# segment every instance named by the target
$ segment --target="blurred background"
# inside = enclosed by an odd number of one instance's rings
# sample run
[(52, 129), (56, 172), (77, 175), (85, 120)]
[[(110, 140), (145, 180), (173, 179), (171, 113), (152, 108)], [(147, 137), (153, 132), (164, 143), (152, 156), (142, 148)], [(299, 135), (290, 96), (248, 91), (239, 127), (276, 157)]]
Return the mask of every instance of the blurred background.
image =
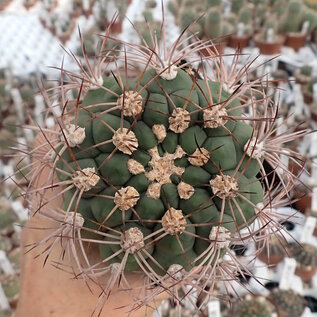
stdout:
[[(35, 135), (26, 126), (32, 122), (42, 127), (52, 125), (52, 118), (45, 116), (46, 101), (40, 91), (48, 88), (52, 93), (52, 105), (59, 104), (60, 96), (56, 88), (60, 83), (60, 67), (75, 72), (79, 70), (75, 58), (80, 62), (84, 57), (81, 42), (81, 33), (85, 47), (86, 58), (92, 63), (101, 38), (113, 15), (118, 15), (111, 31), (113, 37), (135, 43), (140, 42), (137, 32), (131, 25), (131, 21), (145, 40), (149, 41), (146, 33), (148, 26), (159, 31), (162, 18), (162, 2), (157, 0), (0, 0), (0, 251), (0, 317), (13, 316), (17, 304), (19, 291), (19, 261), (21, 250), (19, 244), (21, 228), (28, 218), (28, 207), (16, 187), (17, 180), (23, 182), (24, 167), (29, 163), (16, 155), (18, 149), (23, 152), (32, 142)], [(253, 61), (254, 71), (249, 74), (255, 78), (261, 76), (275, 84), (276, 90), (269, 91), (280, 105), (279, 120), (286, 121), (289, 128), (295, 125), (297, 132), (306, 129), (317, 130), (317, 0), (164, 0), (167, 41), (172, 43), (185, 27), (197, 20), (188, 30), (203, 40), (213, 39), (218, 52), (224, 53), (224, 62), (230, 66), (238, 49), (241, 54), (237, 66), (237, 70)], [(244, 308), (236, 300), (234, 316), (274, 316), (276, 309), (265, 302), (273, 290), (289, 290), (284, 299), (281, 295), (280, 305), (287, 313), (281, 316), (299, 317), (317, 316), (317, 229), (315, 229), (317, 212), (317, 134), (312, 132), (302, 142), (288, 145), (290, 149), (297, 149), (306, 159), (306, 171), (302, 173), (295, 189), (290, 194), (297, 201), (277, 211), (289, 215), (289, 220), (283, 224), (290, 233), (283, 248), (273, 238), (270, 245), (271, 261), (267, 259), (266, 254), (259, 255), (255, 261), (250, 259), (255, 246), (233, 246), (233, 250), (248, 267), (255, 277), (250, 277), (247, 273), (241, 275), (241, 281), (232, 292), (233, 304), (236, 298), (243, 298)], [(215, 299), (210, 301), (199, 313), (193, 311), (192, 303), (201, 300), (197, 294), (190, 294), (191, 300), (184, 301), (181, 314), (185, 316), (231, 316), (229, 307)], [(156, 317), (177, 316), (177, 309), (173, 303), (165, 300), (156, 313)], [(284, 168), (295, 169), (294, 163), (281, 154)], [(248, 313), (252, 307), (267, 314)], [(294, 245), (295, 238), (302, 246)], [(250, 289), (255, 296), (247, 295)]]

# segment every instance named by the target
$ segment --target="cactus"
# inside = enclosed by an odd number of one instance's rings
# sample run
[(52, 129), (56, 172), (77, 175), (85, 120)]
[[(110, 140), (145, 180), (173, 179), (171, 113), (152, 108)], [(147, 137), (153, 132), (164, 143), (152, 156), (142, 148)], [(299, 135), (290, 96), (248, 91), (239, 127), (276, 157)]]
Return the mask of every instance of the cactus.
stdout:
[(302, 17), (302, 23), (307, 22), (305, 21), (309, 22), (309, 27), (308, 31), (311, 32), (316, 29), (317, 25), (317, 12), (312, 10), (305, 9), (303, 12)]
[(243, 300), (237, 304), (236, 313), (235, 311), (235, 316), (240, 317), (271, 317), (272, 313), (272, 305), (268, 302), (264, 300), (264, 298), (252, 298), (248, 300)]
[(204, 33), (206, 38), (210, 39), (214, 39), (220, 36), (224, 35), (228, 35), (232, 33), (233, 32), (233, 28), (231, 24), (224, 20), (223, 20), (220, 12), (218, 8), (212, 8), (207, 11), (207, 12), (204, 24)]
[(294, 257), (297, 263), (301, 266), (308, 267), (317, 268), (317, 252), (316, 248), (312, 245), (305, 243), (304, 244), (298, 245), (295, 244), (290, 247), (292, 257)]
[(270, 301), (276, 306), (280, 317), (297, 317), (301, 316), (305, 309), (306, 303), (304, 298), (292, 290), (288, 290), (275, 289), (269, 296)]
[(281, 30), (288, 33), (294, 33), (299, 32), (302, 24), (302, 6), (300, 1), (298, 0), (291, 0), (288, 5), (286, 14), (282, 22)]
[(236, 14), (238, 14), (244, 5), (244, 0), (232, 0), (231, 5), (231, 11)]
[[(205, 61), (214, 65), (213, 81), (203, 65), (197, 71), (178, 61), (195, 59), (198, 51), (211, 45), (208, 41), (191, 44), (188, 51), (181, 48), (185, 40), (177, 39), (170, 49), (166, 47), (165, 36), (157, 36), (150, 50), (144, 45), (125, 44), (132, 52), (113, 57), (129, 66), (122, 70), (108, 70), (103, 55), (99, 54), (96, 63), (98, 68), (85, 71), (80, 75), (69, 74), (68, 83), (63, 86), (63, 92), (77, 85), (83, 95), (83, 102), (68, 102), (61, 116), (54, 114), (58, 123), (53, 130), (32, 128), (44, 135), (42, 144), (31, 151), (35, 166), (40, 165), (30, 175), (29, 189), (41, 196), (41, 205), (36, 208), (38, 213), (63, 225), (57, 227), (51, 238), (66, 243), (65, 250), (70, 250), (70, 258), (74, 257), (82, 278), (93, 278), (103, 273), (112, 272), (103, 292), (105, 300), (119, 281), (126, 283), (124, 274), (130, 271), (143, 273), (146, 298), (135, 303), (135, 307), (148, 303), (159, 293), (169, 288), (176, 299), (178, 289), (190, 283), (201, 292), (205, 292), (208, 281), (224, 278), (230, 281), (241, 266), (235, 266), (231, 278), (226, 277), (232, 270), (232, 265), (221, 259), (225, 254), (234, 257), (228, 246), (233, 242), (243, 244), (255, 237), (251, 224), (258, 218), (263, 226), (258, 232), (279, 232), (282, 226), (271, 220), (270, 199), (289, 191), (295, 176), (286, 170), (283, 175), (275, 169), (284, 144), (308, 132), (289, 132), (284, 135), (275, 135), (276, 104), (262, 91), (263, 98), (257, 101), (261, 117), (245, 122), (244, 109), (250, 107), (243, 96), (248, 93), (253, 94), (257, 91), (253, 82), (239, 83), (242, 78), (247, 78), (248, 66), (236, 75), (228, 72), (221, 59), (206, 56)], [(77, 252), (84, 253), (84, 258), (89, 257), (89, 250), (75, 248), (77, 241), (98, 246), (101, 258), (97, 264), (81, 263)], [(263, 159), (273, 166), (275, 176), (283, 180), (283, 186), (275, 193), (264, 171)], [(63, 206), (53, 211), (45, 202), (44, 191), (61, 190), (51, 200), (62, 198)], [(127, 77), (128, 67), (137, 61), (143, 67), (134, 78)], [(36, 190), (39, 176), (46, 167), (50, 170), (44, 186)], [(302, 157), (290, 150), (292, 158), (301, 162)], [(262, 183), (270, 184), (270, 194), (266, 194)], [(245, 227), (249, 228), (246, 236), (238, 231)], [(267, 239), (267, 233), (256, 238)], [(108, 39), (105, 35), (102, 48)]]

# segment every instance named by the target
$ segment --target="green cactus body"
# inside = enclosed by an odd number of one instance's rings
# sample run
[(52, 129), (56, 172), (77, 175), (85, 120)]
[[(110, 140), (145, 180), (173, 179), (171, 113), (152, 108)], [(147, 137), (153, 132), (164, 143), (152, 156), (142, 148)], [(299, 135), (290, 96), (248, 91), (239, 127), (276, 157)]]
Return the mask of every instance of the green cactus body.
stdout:
[(221, 33), (221, 14), (218, 9), (212, 8), (210, 9), (209, 9), (206, 15), (204, 29), (205, 27), (205, 33), (207, 37), (208, 38), (212, 39), (218, 37)]
[[(148, 70), (140, 80), (122, 80), (125, 86), (120, 87), (117, 81), (111, 77), (104, 81), (104, 89), (90, 90), (83, 101), (83, 109), (78, 112), (77, 122), (80, 128), (85, 129), (85, 140), (80, 144), (63, 153), (57, 166), (65, 172), (58, 175), (62, 181), (71, 178), (79, 184), (76, 190), (83, 190), (83, 195), (79, 203), (73, 199), (74, 192), (67, 193), (64, 207), (71, 211), (77, 208), (85, 220), (84, 225), (93, 230), (100, 230), (105, 233), (116, 232), (117, 239), (123, 239), (120, 244), (100, 244), (100, 253), (103, 258), (107, 258), (130, 245), (137, 236), (151, 237), (135, 247), (147, 250), (144, 256), (155, 271), (162, 273), (173, 264), (180, 264), (187, 270), (196, 265), (195, 259), (208, 248), (211, 229), (220, 225), (232, 233), (253, 221), (255, 205), (263, 200), (263, 190), (260, 183), (255, 177), (260, 168), (256, 160), (244, 156), (244, 149), (252, 134), (252, 128), (244, 122), (231, 120), (219, 122), (213, 121), (212, 112), (217, 107), (209, 104), (207, 97), (211, 92), (214, 103), (227, 101), (230, 94), (221, 89), (218, 82), (198, 80), (194, 83), (191, 77), (183, 70), (178, 70), (176, 78), (171, 80), (160, 78), (154, 70)], [(80, 178), (80, 169), (90, 174), (89, 168), (94, 170), (90, 176), (97, 175), (94, 188), (82, 188)], [(229, 115), (236, 116), (241, 115), (241, 109), (235, 110), (240, 104), (238, 100), (233, 100), (225, 107)], [(131, 253), (126, 262), (125, 270), (142, 270)], [(232, 190), (228, 197), (221, 190), (222, 182), (229, 182)], [(121, 262), (123, 254), (111, 258), (111, 263)], [(155, 239), (155, 232), (166, 232), (161, 239)], [(235, 180), (237, 174), (235, 170), (238, 164), (241, 175)], [(128, 237), (126, 242), (119, 234), (123, 232)], [(112, 109), (114, 104), (119, 105), (121, 109)], [(74, 157), (78, 161), (74, 165)], [(170, 225), (175, 220), (177, 224)], [(235, 194), (236, 190), (242, 194)], [(150, 242), (156, 240), (155, 244)]]

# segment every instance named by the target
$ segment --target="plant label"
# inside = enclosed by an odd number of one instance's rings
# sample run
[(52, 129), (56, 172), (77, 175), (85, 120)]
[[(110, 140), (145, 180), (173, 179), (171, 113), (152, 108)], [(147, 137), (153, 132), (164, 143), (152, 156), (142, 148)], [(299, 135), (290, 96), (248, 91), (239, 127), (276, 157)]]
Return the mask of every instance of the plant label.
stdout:
[(292, 284), (292, 280), (293, 280), (296, 267), (296, 262), (294, 258), (285, 258), (284, 260), (284, 264), (285, 263), (283, 268), (279, 285), (279, 288), (282, 289), (286, 290), (290, 289)]

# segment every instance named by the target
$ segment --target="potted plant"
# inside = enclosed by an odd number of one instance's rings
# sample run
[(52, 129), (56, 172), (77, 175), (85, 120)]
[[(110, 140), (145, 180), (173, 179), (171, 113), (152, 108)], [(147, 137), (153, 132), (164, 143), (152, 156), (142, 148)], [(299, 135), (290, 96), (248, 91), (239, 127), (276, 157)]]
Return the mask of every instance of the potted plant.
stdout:
[(254, 40), (256, 45), (259, 49), (261, 54), (270, 55), (275, 55), (280, 53), (283, 44), (285, 39), (283, 35), (277, 34), (278, 25), (277, 22), (276, 17), (272, 16), (271, 19), (267, 20), (265, 26), (260, 33), (254, 36)]
[(268, 297), (268, 298), (275, 306), (277, 310), (279, 317), (300, 317), (305, 310), (306, 302), (303, 297), (292, 290), (283, 290), (277, 288), (272, 291)]
[(308, 33), (308, 25), (303, 21), (302, 6), (300, 0), (291, 0), (288, 5), (286, 13), (284, 17), (280, 26), (280, 31), (284, 32), (286, 36), (284, 45), (291, 47), (297, 52), (301, 47), (305, 45), (307, 39)]
[(295, 274), (301, 277), (302, 281), (305, 282), (309, 282), (316, 272), (317, 270), (317, 248), (312, 245), (307, 243), (299, 244), (295, 244), (295, 243), (290, 246), (290, 253), (293, 258), (295, 258), (297, 264)]

